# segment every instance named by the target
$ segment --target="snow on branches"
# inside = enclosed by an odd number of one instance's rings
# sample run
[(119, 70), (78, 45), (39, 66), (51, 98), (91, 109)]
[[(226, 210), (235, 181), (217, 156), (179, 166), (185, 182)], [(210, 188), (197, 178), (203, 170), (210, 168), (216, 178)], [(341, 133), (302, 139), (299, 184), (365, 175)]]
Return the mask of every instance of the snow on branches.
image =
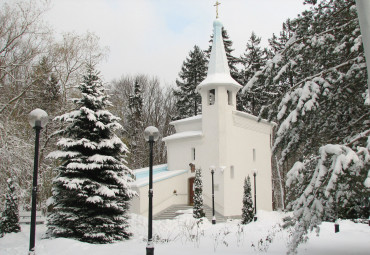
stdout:
[[(292, 188), (299, 185), (305, 185), (302, 193), (294, 200), (289, 205), (289, 209), (294, 209), (294, 216), (296, 220), (293, 237), (290, 244), (291, 251), (294, 252), (299, 243), (306, 240), (307, 233), (315, 228), (319, 231), (319, 226), (323, 219), (332, 221), (341, 218), (353, 217), (358, 218), (366, 214), (366, 201), (370, 195), (368, 183), (368, 169), (370, 161), (369, 150), (359, 146), (355, 151), (346, 145), (328, 144), (319, 148), (319, 156), (303, 162), (296, 162), (292, 169), (288, 173), (287, 187)], [(348, 210), (343, 210), (343, 208), (351, 208)], [(314, 170), (309, 168), (314, 166)]]
[(267, 118), (278, 123), (273, 149), (275, 154), (279, 157), (279, 164), (291, 169), (286, 176), (288, 188), (286, 192), (287, 208), (294, 210), (294, 217), (296, 224), (290, 252), (294, 252), (298, 244), (304, 241), (307, 232), (318, 227), (322, 220), (334, 220), (338, 217), (346, 218), (365, 217), (363, 201), (369, 197), (370, 175), (369, 171), (370, 109), (366, 101), (367, 89), (367, 79), (366, 66), (357, 15), (354, 0), (335, 0), (333, 1), (316, 1), (310, 10), (304, 12), (295, 19), (287, 22), (285, 43), (258, 73), (254, 75), (244, 89), (246, 91), (254, 86), (264, 86), (271, 95), (271, 99), (260, 112), (260, 117)]
[(92, 243), (107, 243), (129, 238), (131, 234), (127, 230), (128, 225), (127, 220), (130, 199), (137, 194), (129, 186), (133, 181), (132, 172), (126, 165), (126, 155), (128, 151), (127, 147), (113, 131), (123, 128), (118, 122), (119, 118), (113, 115), (104, 108), (110, 105), (98, 72), (95, 71), (93, 67), (89, 66), (82, 82), (79, 87), (82, 97), (74, 100), (78, 109), (55, 118), (55, 119), (66, 123), (68, 125), (60, 132), (62, 136), (57, 143), (59, 150), (50, 153), (49, 157), (57, 159), (60, 165), (56, 168), (57, 175), (53, 183), (53, 202), (54, 210), (48, 220), (48, 235), (56, 237), (68, 237)]

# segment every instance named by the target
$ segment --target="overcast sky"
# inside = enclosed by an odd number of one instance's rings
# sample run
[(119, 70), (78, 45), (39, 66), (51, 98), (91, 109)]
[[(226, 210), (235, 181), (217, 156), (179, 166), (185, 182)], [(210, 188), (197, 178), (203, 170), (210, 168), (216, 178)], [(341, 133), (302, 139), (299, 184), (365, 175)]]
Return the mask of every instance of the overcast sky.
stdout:
[[(110, 51), (108, 58), (100, 67), (105, 80), (119, 79), (123, 74), (147, 74), (159, 77), (162, 82), (168, 84), (173, 83), (177, 77), (183, 62), (194, 45), (200, 46), (203, 50), (208, 48), (213, 22), (216, 15), (215, 0), (51, 0), (51, 8), (47, 16), (48, 21), (57, 32), (69, 32), (74, 31), (80, 33), (88, 31), (93, 32), (100, 37), (101, 46), (108, 46)], [(280, 32), (282, 23), (288, 18), (294, 18), (308, 6), (303, 5), (303, 0), (220, 0), (219, 17), (233, 42), (234, 55), (239, 56), (244, 52), (246, 44), (253, 30), (262, 40), (262, 44), (267, 46), (267, 40), (273, 33), (277, 34)]]

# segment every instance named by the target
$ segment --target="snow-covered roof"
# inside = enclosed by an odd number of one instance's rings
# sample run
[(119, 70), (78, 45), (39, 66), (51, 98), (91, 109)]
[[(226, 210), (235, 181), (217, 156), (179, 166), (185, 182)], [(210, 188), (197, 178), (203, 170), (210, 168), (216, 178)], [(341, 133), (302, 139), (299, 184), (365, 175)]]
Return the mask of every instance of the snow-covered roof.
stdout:
[(161, 140), (163, 141), (168, 141), (181, 139), (190, 138), (202, 137), (203, 135), (202, 131), (186, 131), (184, 132), (176, 133), (172, 135), (166, 137)]
[(198, 115), (190, 117), (187, 118), (174, 121), (170, 122), (171, 125), (181, 124), (187, 122), (193, 122), (198, 121), (202, 119), (202, 115)]
[(170, 123), (170, 124), (174, 126), (177, 133), (192, 131), (201, 131), (202, 129), (202, 115), (199, 115), (195, 116), (187, 118), (174, 121)]
[(201, 82), (197, 87), (198, 92), (203, 87), (210, 85), (228, 85), (233, 87), (236, 89), (240, 89), (242, 86), (231, 77), (226, 54), (223, 41), (222, 34), (222, 30), (223, 24), (217, 19), (213, 22), (214, 31), (213, 42), (212, 47), (209, 64), (208, 65), (208, 70), (206, 79)]
[(233, 111), (233, 114), (238, 115), (238, 116), (253, 120), (258, 122), (272, 126), (276, 126), (277, 124), (275, 122), (271, 122), (264, 119), (260, 119), (259, 121), (259, 118), (251, 114), (239, 111)]
[[(166, 165), (160, 165), (158, 166), (153, 166), (153, 183), (154, 183), (171, 178), (188, 172), (188, 170), (168, 170)], [(140, 187), (145, 186), (149, 184), (149, 178), (138, 178), (137, 180), (132, 183), (131, 182), (131, 187)], [(149, 169), (148, 167), (146, 168), (139, 169), (137, 170), (133, 170), (134, 174), (142, 174), (146, 172), (147, 172), (149, 176)], [(166, 168), (164, 171), (160, 171), (156, 172), (157, 168), (162, 168), (164, 167)]]

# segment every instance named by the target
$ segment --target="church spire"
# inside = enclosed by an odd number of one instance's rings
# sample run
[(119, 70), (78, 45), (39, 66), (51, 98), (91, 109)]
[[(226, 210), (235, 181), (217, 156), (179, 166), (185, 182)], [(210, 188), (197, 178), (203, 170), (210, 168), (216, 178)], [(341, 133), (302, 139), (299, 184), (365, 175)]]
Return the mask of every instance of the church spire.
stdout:
[(220, 84), (229, 85), (239, 88), (243, 87), (231, 77), (224, 45), (222, 35), (222, 29), (223, 25), (217, 18), (213, 23), (214, 30), (213, 41), (210, 58), (208, 65), (208, 70), (206, 79), (204, 80), (198, 85), (197, 90), (201, 90), (204, 86), (212, 84)]

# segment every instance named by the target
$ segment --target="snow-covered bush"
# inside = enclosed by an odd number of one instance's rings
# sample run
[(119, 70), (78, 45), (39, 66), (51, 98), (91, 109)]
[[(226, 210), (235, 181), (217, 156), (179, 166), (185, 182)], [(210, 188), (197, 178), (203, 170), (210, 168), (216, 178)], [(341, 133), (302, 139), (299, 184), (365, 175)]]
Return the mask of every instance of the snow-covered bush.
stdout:
[(244, 186), (243, 204), (242, 211), (242, 218), (241, 223), (243, 224), (247, 224), (253, 220), (254, 216), (254, 210), (252, 197), (251, 192), (251, 185), (250, 178), (249, 175), (246, 179), (245, 177)]
[(7, 194), (3, 195), (5, 196), (5, 208), (1, 215), (0, 222), (0, 238), (4, 233), (20, 232), (21, 228), (19, 222), (19, 218), (18, 199), (15, 191), (15, 187), (11, 178), (10, 177), (7, 181), (7, 182), (8, 187)]
[(203, 192), (202, 194), (203, 186), (201, 172), (201, 170), (197, 168), (194, 181), (194, 198), (193, 213), (193, 217), (197, 219), (199, 219), (206, 216), (203, 208)]

